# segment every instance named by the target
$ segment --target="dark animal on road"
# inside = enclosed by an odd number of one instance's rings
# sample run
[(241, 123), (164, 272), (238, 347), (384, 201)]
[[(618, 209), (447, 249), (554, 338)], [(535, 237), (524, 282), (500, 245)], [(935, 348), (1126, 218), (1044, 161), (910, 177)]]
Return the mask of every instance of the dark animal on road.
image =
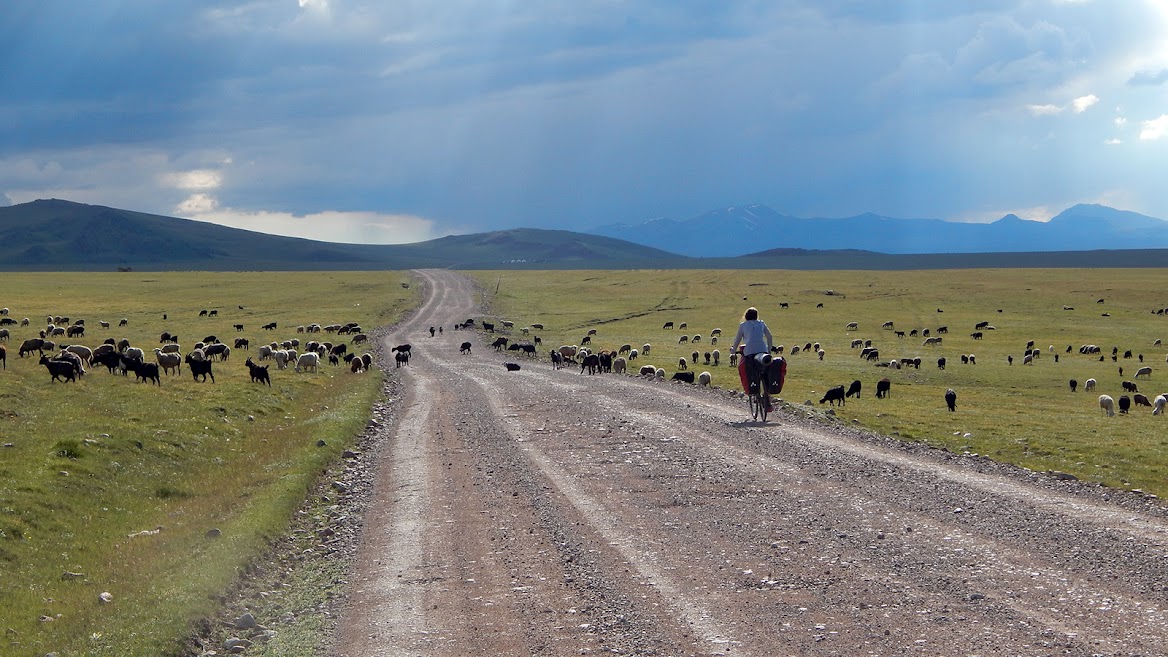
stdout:
[(679, 381), (687, 383), (694, 383), (695, 379), (695, 373), (692, 371), (685, 371), (683, 372), (677, 372), (673, 374), (672, 379), (673, 380)]
[(517, 363), (509, 362), (505, 362), (504, 365), (507, 371), (519, 371), (522, 367)]
[(472, 343), (470, 342), (463, 342), (460, 347), (460, 354), (471, 354)]
[(591, 354), (584, 357), (581, 362), (581, 374), (587, 369), (589, 374), (593, 376), (600, 367), (600, 360), (598, 355), (594, 354)]

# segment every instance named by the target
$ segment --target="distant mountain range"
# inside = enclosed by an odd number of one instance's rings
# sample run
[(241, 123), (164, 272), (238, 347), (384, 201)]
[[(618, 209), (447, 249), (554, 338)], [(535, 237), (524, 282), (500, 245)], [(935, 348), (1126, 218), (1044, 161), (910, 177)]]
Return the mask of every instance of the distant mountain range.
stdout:
[[(738, 218), (721, 223), (708, 214), (707, 233), (690, 237), (698, 243), (733, 242), (737, 249), (758, 252), (736, 257), (691, 257), (617, 238), (566, 231), (525, 228), (446, 237), (413, 244), (391, 245), (338, 244), (272, 235), (190, 220), (59, 200), (42, 200), (0, 208), (0, 271), (282, 271), (305, 270), (358, 271), (427, 268), (487, 269), (865, 269), (878, 270), (1049, 267), (1168, 267), (1168, 249), (1113, 249), (1105, 243), (1125, 229), (1135, 232), (1164, 231), (1160, 221), (1104, 208), (1106, 220), (1093, 215), (1061, 219), (1067, 234), (1094, 234), (1097, 243), (1092, 251), (996, 252), (965, 254), (898, 255), (858, 249), (767, 248), (767, 242), (756, 235), (747, 239)], [(880, 225), (855, 218), (854, 230), (867, 237), (872, 250), (881, 244)], [(1048, 240), (1045, 233), (1010, 239)], [(754, 230), (772, 231), (756, 217)], [(1016, 219), (999, 222), (1008, 227), (1012, 223), (1033, 224)], [(751, 217), (761, 216), (760, 206), (754, 206)], [(935, 227), (924, 220), (903, 220), (922, 222), (913, 225)]]
[(931, 219), (901, 219), (871, 214), (845, 218), (800, 218), (782, 214), (764, 205), (755, 204), (712, 211), (683, 221), (660, 217), (635, 224), (614, 224), (591, 229), (589, 233), (621, 239), (692, 257), (730, 257), (777, 249), (841, 250), (856, 249), (892, 254), (982, 253), (1168, 248), (1168, 221), (1098, 205), (1075, 205), (1046, 222), (1028, 221), (1011, 214), (988, 224), (963, 223)]

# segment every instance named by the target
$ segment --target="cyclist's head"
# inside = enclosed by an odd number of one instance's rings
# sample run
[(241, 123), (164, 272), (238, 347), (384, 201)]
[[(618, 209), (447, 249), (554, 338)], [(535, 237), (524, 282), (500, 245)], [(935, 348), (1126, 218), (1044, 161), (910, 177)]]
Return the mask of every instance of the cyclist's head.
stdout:
[(758, 310), (754, 307), (749, 307), (745, 312), (744, 316), (744, 320), (758, 320)]

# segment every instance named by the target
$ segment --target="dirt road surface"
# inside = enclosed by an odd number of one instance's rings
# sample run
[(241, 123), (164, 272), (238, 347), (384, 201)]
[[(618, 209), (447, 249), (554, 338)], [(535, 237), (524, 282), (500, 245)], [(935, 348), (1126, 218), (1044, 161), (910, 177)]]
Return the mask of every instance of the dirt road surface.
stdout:
[[(482, 334), (451, 330), (455, 322), (482, 315), (472, 283), (453, 272), (423, 271), (426, 302), (388, 341), (413, 344), (413, 356), (404, 371), (400, 421), (389, 427), (347, 602), (331, 653), (337, 657), (527, 655), (1161, 655), (1168, 653), (1168, 519), (1159, 499), (1108, 489), (868, 434), (839, 421), (810, 421), (798, 408), (774, 414), (766, 425), (749, 421), (746, 403), (726, 392), (629, 376), (581, 374), (578, 368), (553, 371), (544, 351), (539, 361), (491, 350)], [(520, 362), (521, 371), (505, 371), (503, 360)], [(459, 354), (462, 341), (473, 342), (472, 355)], [(429, 326), (444, 326), (443, 334), (430, 338)]]

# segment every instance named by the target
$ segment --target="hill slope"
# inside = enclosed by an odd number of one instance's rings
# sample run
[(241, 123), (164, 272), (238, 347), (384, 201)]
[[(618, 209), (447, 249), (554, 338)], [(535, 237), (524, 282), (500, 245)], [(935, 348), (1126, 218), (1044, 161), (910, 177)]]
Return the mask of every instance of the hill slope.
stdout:
[(591, 232), (696, 257), (730, 257), (768, 249), (791, 248), (826, 250), (857, 249), (893, 254), (1020, 252), (1168, 248), (1168, 221), (1098, 205), (1075, 205), (1047, 222), (1028, 221), (1011, 214), (989, 224), (960, 223), (933, 219), (903, 219), (870, 214), (844, 218), (802, 218), (781, 214), (764, 205), (755, 204), (711, 211), (684, 221), (659, 218), (632, 225), (618, 224), (598, 227)]

